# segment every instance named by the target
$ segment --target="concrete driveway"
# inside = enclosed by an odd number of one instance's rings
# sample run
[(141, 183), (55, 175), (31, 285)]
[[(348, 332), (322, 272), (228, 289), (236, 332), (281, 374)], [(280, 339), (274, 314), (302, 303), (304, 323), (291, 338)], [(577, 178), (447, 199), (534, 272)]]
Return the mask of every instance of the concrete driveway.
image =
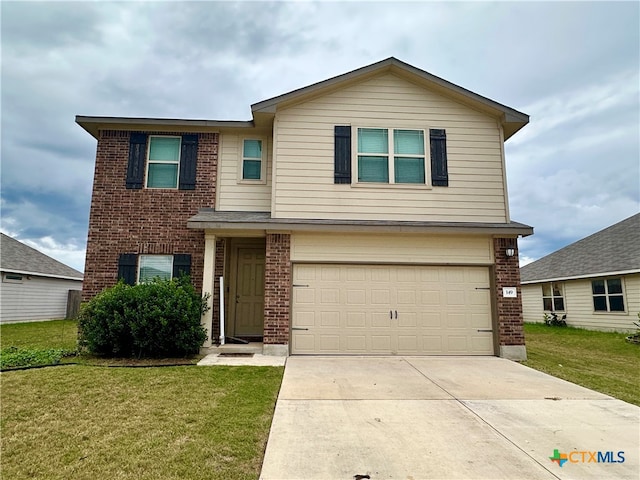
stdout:
[(639, 479), (640, 408), (506, 360), (493, 357), (289, 357), (267, 446), (261, 480), (354, 479), (356, 475), (368, 475), (370, 479), (635, 479)]

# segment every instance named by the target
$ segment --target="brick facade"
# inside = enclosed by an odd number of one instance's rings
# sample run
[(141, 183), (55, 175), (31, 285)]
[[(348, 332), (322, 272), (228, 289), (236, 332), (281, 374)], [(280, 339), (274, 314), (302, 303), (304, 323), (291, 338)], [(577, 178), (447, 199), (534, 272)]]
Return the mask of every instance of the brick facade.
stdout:
[[(130, 131), (102, 131), (98, 140), (89, 226), (83, 287), (83, 299), (88, 300), (104, 289), (117, 283), (118, 261), (121, 253), (150, 254), (191, 254), (191, 277), (196, 288), (201, 292), (204, 260), (204, 231), (187, 229), (187, 219), (196, 214), (200, 208), (214, 207), (219, 138), (217, 133), (202, 133), (198, 135), (196, 190), (153, 189), (127, 189), (125, 185), (129, 152)], [(180, 133), (163, 133), (169, 135), (180, 135)]]
[[(525, 345), (523, 325), (523, 316), (519, 264), (517, 238), (494, 238), (494, 255), (495, 265), (494, 270), (495, 278), (496, 306), (498, 322), (499, 345), (504, 346)], [(517, 287), (517, 298), (503, 298), (503, 287)], [(508, 246), (515, 249), (515, 255), (511, 257), (506, 257), (505, 250)]]
[(266, 234), (265, 292), (264, 321), (264, 344), (289, 344), (289, 326), (292, 268), (290, 258), (290, 234)]

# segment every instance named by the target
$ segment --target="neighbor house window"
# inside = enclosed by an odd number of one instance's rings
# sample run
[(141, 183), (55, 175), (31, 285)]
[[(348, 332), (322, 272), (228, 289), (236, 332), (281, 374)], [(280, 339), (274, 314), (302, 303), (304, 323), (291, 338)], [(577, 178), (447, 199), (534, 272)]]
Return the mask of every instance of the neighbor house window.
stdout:
[(173, 255), (140, 255), (139, 260), (138, 283), (143, 283), (151, 281), (157, 278), (163, 280), (167, 280), (173, 277)]
[(563, 291), (563, 287), (561, 283), (557, 282), (553, 282), (549, 283), (542, 284), (543, 300), (543, 309), (546, 311), (565, 311), (565, 307)]
[(625, 312), (623, 287), (621, 278), (612, 278), (608, 279), (592, 280), (592, 288), (594, 311), (599, 312)]
[(2, 278), (3, 282), (10, 283), (23, 283), (23, 276), (19, 274), (9, 273), (5, 273)]
[(368, 128), (367, 128), (357, 128), (357, 160), (358, 182), (386, 183), (395, 184), (425, 184), (426, 179), (425, 170), (425, 135), (424, 130)]
[(262, 141), (255, 139), (243, 139), (242, 166), (242, 180), (262, 180), (262, 150)]
[(147, 169), (147, 188), (178, 188), (178, 183), (181, 143), (181, 137), (159, 136), (151, 136), (149, 143)]

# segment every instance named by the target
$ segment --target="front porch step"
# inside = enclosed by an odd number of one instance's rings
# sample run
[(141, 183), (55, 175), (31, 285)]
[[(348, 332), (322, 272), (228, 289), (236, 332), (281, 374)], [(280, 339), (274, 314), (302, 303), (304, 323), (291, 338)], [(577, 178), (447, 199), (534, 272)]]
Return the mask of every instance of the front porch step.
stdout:
[(246, 353), (263, 354), (263, 342), (251, 342), (248, 344), (227, 344), (220, 346), (214, 346), (207, 348), (201, 349), (201, 353), (206, 354), (233, 353)]

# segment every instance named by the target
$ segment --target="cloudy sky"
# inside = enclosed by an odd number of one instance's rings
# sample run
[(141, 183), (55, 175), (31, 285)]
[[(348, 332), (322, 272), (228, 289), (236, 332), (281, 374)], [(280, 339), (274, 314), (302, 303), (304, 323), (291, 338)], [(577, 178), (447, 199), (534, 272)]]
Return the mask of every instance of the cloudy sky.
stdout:
[(534, 3), (492, 2), (176, 2), (13, 2), (1, 1), (1, 230), (82, 272), (83, 268), (96, 141), (74, 122), (74, 115), (249, 120), (251, 104), (392, 56), (532, 116), (529, 124), (505, 144), (512, 219), (535, 227), (535, 235), (521, 241), (521, 263), (534, 260), (640, 211), (640, 102), (639, 98), (640, 6), (639, 2), (538, 2)]

